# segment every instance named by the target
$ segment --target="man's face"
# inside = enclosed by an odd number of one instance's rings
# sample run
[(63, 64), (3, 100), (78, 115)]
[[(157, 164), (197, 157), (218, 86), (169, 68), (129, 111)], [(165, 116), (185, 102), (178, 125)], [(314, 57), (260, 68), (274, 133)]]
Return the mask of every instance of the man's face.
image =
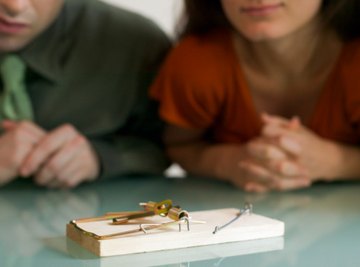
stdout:
[(28, 44), (51, 24), (57, 16), (63, 4), (64, 0), (0, 0), (0, 54), (3, 53), (19, 50)]

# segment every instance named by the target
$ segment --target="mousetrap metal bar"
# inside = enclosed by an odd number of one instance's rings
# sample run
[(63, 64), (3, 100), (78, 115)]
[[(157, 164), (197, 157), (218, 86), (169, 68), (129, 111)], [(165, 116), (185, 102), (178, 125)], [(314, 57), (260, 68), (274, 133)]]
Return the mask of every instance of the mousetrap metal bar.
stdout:
[(251, 203), (245, 203), (245, 205), (244, 209), (240, 209), (239, 213), (237, 214), (235, 218), (234, 218), (228, 222), (221, 226), (216, 226), (213, 232), (213, 234), (215, 234), (221, 230), (228, 226), (237, 220), (246, 213), (251, 214), (253, 209), (253, 207)]
[[(161, 202), (154, 202), (150, 201), (146, 203), (140, 203), (140, 205), (144, 207), (144, 211), (138, 212), (111, 212), (107, 213), (103, 216), (73, 220), (70, 223), (76, 228), (81, 231), (86, 235), (90, 236), (96, 239), (101, 240), (110, 239), (141, 232), (145, 234), (152, 230), (159, 229), (174, 225), (179, 225), (179, 231), (181, 231), (181, 225), (186, 224), (188, 232), (190, 230), (190, 217), (187, 211), (182, 209), (178, 206), (172, 206), (172, 200), (166, 200)], [(83, 229), (77, 224), (106, 220), (112, 220), (111, 225), (123, 225), (130, 220), (135, 219), (139, 219), (154, 215), (158, 215), (164, 217), (166, 216), (173, 221), (157, 224), (139, 224), (139, 228), (134, 229), (125, 231), (117, 232), (112, 234), (104, 235), (98, 235), (89, 231)], [(204, 223), (206, 222), (200, 221), (191, 221), (193, 223)]]

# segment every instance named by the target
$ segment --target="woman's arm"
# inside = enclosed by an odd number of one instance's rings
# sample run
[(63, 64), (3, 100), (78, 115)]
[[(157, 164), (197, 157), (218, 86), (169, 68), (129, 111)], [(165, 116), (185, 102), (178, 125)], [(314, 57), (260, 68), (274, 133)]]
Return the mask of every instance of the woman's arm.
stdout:
[(305, 168), (309, 177), (312, 181), (317, 181), (321, 180), (325, 181), (344, 180), (360, 180), (360, 148), (358, 147), (344, 144), (331, 140), (326, 139), (319, 136), (301, 124), (297, 127), (287, 127), (289, 121), (282, 118), (268, 115), (264, 117), (265, 125), (263, 129), (263, 136), (270, 138), (276, 139), (278, 147), (288, 151), (286, 143), (291, 142), (297, 144), (297, 147), (302, 148), (298, 151), (289, 151)]
[(169, 125), (166, 130), (165, 135), (165, 142), (167, 146), (167, 151), (171, 159), (179, 164), (189, 173), (197, 176), (210, 177), (230, 182), (239, 187), (249, 191), (289, 190), (310, 185), (309, 181), (303, 177), (302, 168), (295, 162), (291, 159), (280, 149), (263, 139), (256, 139), (244, 145), (236, 144), (213, 144), (205, 141), (204, 136), (205, 131), (201, 130), (187, 129)]

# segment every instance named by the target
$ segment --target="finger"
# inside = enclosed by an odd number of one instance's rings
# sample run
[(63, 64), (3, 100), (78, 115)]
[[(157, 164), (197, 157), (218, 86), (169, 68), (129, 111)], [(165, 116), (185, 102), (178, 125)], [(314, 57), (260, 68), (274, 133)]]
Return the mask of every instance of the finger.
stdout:
[(55, 179), (59, 180), (61, 182), (66, 179), (65, 177), (67, 170), (71, 165), (76, 164), (76, 156), (80, 151), (76, 145), (76, 138), (68, 143), (49, 158), (43, 165), (38, 173), (36, 177), (37, 182), (43, 185), (49, 182), (50, 180)]
[(68, 178), (62, 181), (63, 188), (73, 188), (77, 186), (81, 183), (88, 180), (84, 174), (84, 173), (82, 170), (78, 169), (70, 172), (69, 173), (66, 177)]
[(69, 163), (64, 169), (59, 177), (59, 180), (61, 180), (65, 188), (71, 188), (75, 187), (81, 183), (85, 181), (89, 181), (95, 179), (97, 175), (89, 175), (88, 168), (84, 162), (82, 161), (78, 161), (82, 159), (83, 158), (79, 156), (78, 160), (74, 160)]
[(294, 130), (298, 129), (301, 125), (301, 122), (299, 117), (295, 116), (290, 119), (286, 119), (282, 117), (270, 115), (266, 113), (263, 113), (261, 116), (262, 119), (265, 124), (271, 124), (284, 128), (286, 128)]
[(13, 170), (5, 170), (7, 171), (2, 171), (1, 175), (0, 176), (0, 186), (3, 186), (16, 179), (17, 175), (14, 175), (15, 171)]
[(288, 125), (290, 120), (283, 118), (283, 117), (271, 115), (267, 113), (263, 113), (262, 115), (261, 113), (261, 118), (264, 123), (277, 125), (278, 126), (286, 126)]
[(268, 143), (254, 141), (256, 142), (251, 142), (247, 145), (247, 149), (250, 155), (254, 157), (259, 160), (282, 160), (286, 158), (287, 158), (287, 154), (285, 153), (280, 149), (275, 146)]
[(22, 176), (19, 170), (27, 157), (31, 152), (36, 144), (40, 141), (33, 135), (30, 132), (22, 130), (15, 130), (14, 132), (10, 132), (6, 133), (8, 141), (8, 148), (4, 151), (7, 151), (6, 156), (8, 159), (8, 167), (15, 168), (17, 176)]
[(35, 145), (39, 142), (39, 138), (38, 138), (32, 133), (28, 131), (24, 130), (17, 130), (14, 132), (12, 132), (8, 134), (13, 135), (13, 140), (17, 145), (17, 146), (20, 150), (22, 145), (22, 147), (26, 146), (30, 146), (32, 147)]
[(249, 192), (260, 193), (264, 193), (269, 191), (269, 188), (262, 185), (258, 183), (253, 182), (249, 182), (245, 184), (244, 189), (245, 191)]
[(294, 132), (289, 131), (289, 130), (278, 127), (276, 126), (268, 125), (263, 128), (262, 133), (263, 136), (271, 139), (273, 143), (277, 144), (280, 148), (293, 155), (298, 155), (301, 153), (302, 149), (300, 144), (295, 136)]
[(3, 132), (1, 137), (2, 161), (3, 166), (4, 164), (4, 169), (1, 174), (0, 180), (3, 181), (15, 178), (21, 176), (19, 170), (27, 156), (32, 150), (35, 144), (39, 141), (37, 137), (30, 131), (26, 128), (29, 123), (20, 123), (9, 121), (5, 121), (4, 124), (10, 124), (15, 127), (11, 130)]
[(24, 163), (20, 171), (22, 175), (27, 176), (31, 175), (39, 169), (41, 165), (45, 163), (51, 155), (55, 154), (57, 151), (78, 134), (76, 130), (72, 126), (66, 125), (55, 130), (44, 137), (41, 141), (30, 154)]
[(37, 125), (32, 122), (28, 121), (15, 122), (15, 121), (6, 120), (2, 122), (2, 126), (6, 131), (17, 130), (21, 131), (20, 130), (28, 132), (34, 136), (36, 138), (41, 138), (46, 135), (46, 131), (41, 128)]
[(262, 128), (261, 133), (264, 136), (270, 138), (277, 138), (283, 135), (289, 134), (289, 129), (272, 124), (267, 124)]
[(272, 186), (273, 189), (279, 191), (295, 190), (296, 189), (306, 188), (310, 186), (311, 185), (311, 181), (308, 178), (304, 177), (296, 177), (298, 178), (290, 179), (281, 179), (275, 182), (274, 183)]
[(19, 124), (19, 127), (23, 127), (28, 131), (36, 138), (40, 139), (44, 137), (47, 133), (46, 131), (37, 125), (33, 123), (28, 121), (24, 121)]
[(268, 163), (268, 168), (273, 172), (282, 177), (288, 177), (301, 176), (306, 175), (306, 172), (303, 167), (299, 165), (299, 163), (293, 161), (287, 160), (283, 160), (281, 161), (272, 161)]
[[(95, 179), (98, 173), (94, 173), (95, 170), (93, 161), (91, 160), (92, 152), (91, 148), (84, 137), (79, 135), (67, 144), (57, 153), (51, 158), (44, 168), (44, 169), (48, 168), (54, 175), (55, 179), (59, 180), (62, 184), (62, 188), (71, 188), (76, 186), (83, 181), (88, 180)], [(89, 169), (89, 164), (91, 166)]]
[(280, 147), (287, 151), (289, 153), (297, 156), (301, 154), (302, 150), (302, 148), (300, 144), (294, 139), (296, 138), (292, 138), (289, 136), (281, 136), (279, 139), (279, 143)]
[(282, 176), (278, 176), (262, 167), (258, 165), (251, 162), (242, 162), (241, 167), (246, 170), (249, 174), (249, 178), (250, 176), (248, 188), (244, 187), (245, 191), (256, 192), (266, 192), (272, 190), (282, 191), (303, 188), (311, 186), (311, 181), (306, 176), (286, 177)]
[(247, 173), (247, 179), (248, 181), (255, 182), (262, 185), (266, 187), (278, 179), (270, 171), (259, 165), (250, 161), (242, 161), (240, 162), (239, 163), (239, 167)]
[(68, 188), (72, 188), (76, 186), (82, 181), (80, 176), (76, 176), (75, 172), (69, 171), (70, 175), (63, 174), (62, 178), (57, 177), (51, 172), (47, 170), (42, 170), (40, 174), (35, 176), (35, 181), (38, 185), (45, 186), (49, 188), (64, 188), (62, 189)]
[(3, 129), (7, 131), (11, 130), (17, 127), (18, 123), (14, 121), (8, 120), (3, 120), (1, 123), (2, 130)]
[(86, 167), (82, 165), (81, 158), (75, 159), (74, 157), (74, 160), (69, 161), (64, 167), (61, 171), (56, 178), (61, 184), (61, 188), (73, 188), (75, 187), (82, 182), (86, 180), (90, 180), (91, 179), (86, 176)]
[(300, 129), (301, 125), (301, 121), (299, 117), (295, 116), (297, 117), (293, 117), (290, 121), (289, 126), (288, 124), (288, 128), (292, 130), (296, 130)]
[(51, 182), (55, 180), (55, 174), (48, 168), (43, 168), (37, 172), (34, 176), (34, 179), (35, 183), (41, 186), (47, 186), (51, 184)]

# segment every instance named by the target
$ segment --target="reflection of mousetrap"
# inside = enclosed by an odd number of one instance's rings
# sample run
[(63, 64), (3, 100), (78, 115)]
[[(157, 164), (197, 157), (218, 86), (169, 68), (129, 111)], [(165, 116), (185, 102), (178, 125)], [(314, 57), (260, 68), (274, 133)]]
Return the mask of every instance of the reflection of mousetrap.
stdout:
[(266, 238), (284, 235), (284, 223), (279, 221), (251, 213), (251, 206), (242, 210), (234, 209), (226, 209), (192, 212), (191, 214), (172, 204), (170, 200), (157, 203), (153, 202), (143, 203), (144, 211), (128, 212), (108, 213), (103, 216), (98, 217), (74, 220), (67, 224), (67, 236), (88, 250), (99, 256), (119, 255), (166, 250), (232, 242)]

